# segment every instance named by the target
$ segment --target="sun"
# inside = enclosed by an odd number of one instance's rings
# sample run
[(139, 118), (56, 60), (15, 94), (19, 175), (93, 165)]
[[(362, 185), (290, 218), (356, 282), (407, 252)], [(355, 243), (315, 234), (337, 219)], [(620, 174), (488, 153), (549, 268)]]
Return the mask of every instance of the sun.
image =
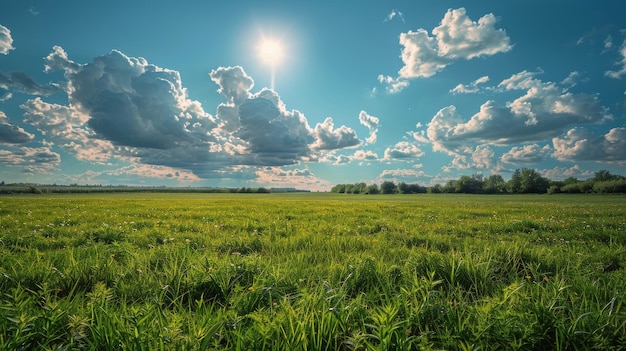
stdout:
[(277, 72), (283, 69), (286, 61), (291, 61), (291, 56), (288, 50), (288, 45), (285, 45), (288, 41), (284, 34), (279, 36), (271, 35), (267, 35), (260, 31), (259, 36), (254, 47), (256, 50), (256, 55), (259, 63), (268, 68), (270, 79), (270, 88), (274, 91)]
[(259, 44), (257, 48), (259, 57), (262, 62), (272, 67), (276, 67), (281, 63), (285, 56), (283, 47), (281, 42), (278, 40), (270, 38), (263, 38)]

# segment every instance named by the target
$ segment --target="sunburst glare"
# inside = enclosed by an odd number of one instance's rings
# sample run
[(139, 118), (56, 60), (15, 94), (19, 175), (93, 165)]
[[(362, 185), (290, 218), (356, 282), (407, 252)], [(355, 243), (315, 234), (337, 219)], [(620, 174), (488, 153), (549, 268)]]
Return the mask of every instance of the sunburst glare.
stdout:
[(273, 38), (269, 38), (263, 37), (257, 47), (257, 52), (259, 57), (262, 62), (270, 67), (271, 82), (270, 85), (272, 90), (276, 89), (275, 88), (275, 74), (277, 66), (282, 62), (285, 56), (285, 51), (283, 45), (281, 41)]

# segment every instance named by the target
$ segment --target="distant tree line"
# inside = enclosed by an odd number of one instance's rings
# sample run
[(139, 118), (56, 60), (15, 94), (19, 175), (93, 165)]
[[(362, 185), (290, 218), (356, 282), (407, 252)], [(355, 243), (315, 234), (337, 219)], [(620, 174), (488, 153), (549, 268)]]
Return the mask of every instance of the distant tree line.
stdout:
[(409, 194), (426, 193), (428, 189), (426, 187), (415, 184), (407, 184), (403, 182), (396, 185), (393, 181), (385, 181), (379, 186), (376, 184), (367, 185), (366, 183), (346, 184), (338, 184), (331, 189), (331, 192), (336, 193), (361, 194), (394, 194), (398, 193), (403, 194)]
[(595, 173), (595, 177), (587, 180), (581, 180), (571, 177), (562, 181), (552, 182), (551, 183), (547, 193), (626, 193), (626, 177), (618, 175), (613, 175), (608, 172), (610, 171), (603, 170)]
[(172, 187), (158, 186), (154, 187), (148, 186), (147, 187), (118, 185), (114, 186), (104, 185), (80, 185), (76, 184), (64, 185), (48, 185), (25, 183), (7, 184), (2, 181), (0, 183), (0, 194), (22, 194), (29, 193), (34, 194), (55, 193), (59, 194), (68, 193), (162, 193), (248, 193), (267, 194), (271, 192), (271, 189), (263, 187), (253, 188), (249, 187), (233, 188), (199, 187)]
[(505, 181), (501, 175), (491, 175), (487, 177), (477, 174), (469, 176), (465, 175), (456, 180), (451, 180), (443, 185), (439, 184), (429, 187), (422, 186), (417, 184), (407, 184), (403, 182), (396, 184), (392, 181), (385, 181), (379, 186), (375, 184), (358, 183), (352, 184), (337, 184), (330, 191), (334, 193), (359, 194), (405, 194), (430, 193), (454, 193), (477, 194), (529, 194), (582, 193), (626, 193), (626, 177), (612, 174), (606, 170), (597, 171), (593, 179), (579, 180), (573, 177), (568, 178), (562, 181), (554, 181), (544, 177), (534, 169), (522, 168), (515, 171), (510, 180)]

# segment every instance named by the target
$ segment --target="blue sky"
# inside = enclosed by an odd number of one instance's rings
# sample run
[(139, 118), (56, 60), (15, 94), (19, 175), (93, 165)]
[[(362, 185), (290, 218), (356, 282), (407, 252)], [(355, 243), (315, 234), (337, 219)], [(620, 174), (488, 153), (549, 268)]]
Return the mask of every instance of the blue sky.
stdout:
[(237, 187), (263, 186), (326, 190), (338, 183), (394, 181), (430, 185), (472, 174), (501, 174), (506, 180), (516, 168), (534, 168), (550, 179), (587, 178), (602, 169), (626, 176), (626, 4), (614, 1), (575, 2), (567, 1), (481, 2), (443, 1), (358, 1), (320, 1), (304, 3), (289, 1), (111, 1), (105, 2), (8, 0), (0, 6), (0, 181), (17, 182)]

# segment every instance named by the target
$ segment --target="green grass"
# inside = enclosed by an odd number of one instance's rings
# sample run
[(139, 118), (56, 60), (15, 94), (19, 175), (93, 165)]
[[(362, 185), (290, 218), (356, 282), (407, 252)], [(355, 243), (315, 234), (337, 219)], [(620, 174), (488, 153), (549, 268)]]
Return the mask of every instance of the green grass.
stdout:
[(626, 348), (626, 196), (502, 196), (414, 195), (375, 196), (312, 194), (161, 194), (34, 195), (0, 196), (0, 350), (262, 350), (485, 350), (498, 349), (515, 350), (617, 350)]

